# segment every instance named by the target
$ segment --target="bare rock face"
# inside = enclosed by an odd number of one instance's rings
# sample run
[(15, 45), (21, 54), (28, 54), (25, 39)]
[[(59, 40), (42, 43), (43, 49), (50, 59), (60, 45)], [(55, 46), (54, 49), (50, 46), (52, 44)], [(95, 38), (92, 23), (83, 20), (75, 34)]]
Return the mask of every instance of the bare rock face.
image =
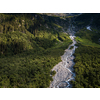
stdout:
[[(55, 70), (56, 72), (55, 77), (54, 75), (53, 80), (50, 85), (50, 88), (63, 88), (70, 87), (70, 85), (69, 81), (74, 80), (75, 73), (71, 72), (73, 71), (73, 67), (75, 63), (74, 64), (73, 60), (75, 57), (73, 55), (74, 51), (75, 53), (75, 48), (78, 48), (75, 46), (76, 42), (74, 39), (75, 36), (70, 36), (70, 38), (71, 38), (73, 42), (68, 48), (67, 50), (66, 48), (64, 55), (61, 56), (61, 58), (62, 62), (59, 63), (55, 66), (54, 67), (52, 70), (52, 71)], [(74, 46), (74, 48), (72, 49), (69, 48), (72, 46)]]

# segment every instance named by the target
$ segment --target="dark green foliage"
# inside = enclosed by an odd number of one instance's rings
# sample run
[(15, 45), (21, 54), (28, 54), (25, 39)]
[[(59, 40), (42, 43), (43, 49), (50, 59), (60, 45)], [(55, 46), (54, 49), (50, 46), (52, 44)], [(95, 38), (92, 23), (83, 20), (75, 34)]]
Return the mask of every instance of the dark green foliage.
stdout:
[[(63, 27), (66, 28), (68, 24), (68, 19), (65, 21), (67, 24), (64, 24), (64, 19), (58, 18), (53, 16), (51, 17), (46, 15), (36, 14), (0, 14), (0, 87), (4, 87), (11, 88), (15, 87), (16, 88), (44, 88), (49, 87), (50, 83), (50, 81), (53, 81), (52, 77), (55, 73), (55, 71), (52, 72), (52, 76), (51, 73), (51, 69), (61, 60), (60, 57), (64, 52), (64, 51), (72, 41), (70, 40), (69, 35), (65, 35), (64, 33), (61, 33)], [(58, 34), (61, 38), (64, 37), (63, 42), (60, 42), (58, 36)]]
[(51, 47), (55, 44), (56, 40), (51, 40), (49, 39), (36, 37), (35, 40), (37, 44), (45, 49), (46, 49)]
[(98, 22), (100, 22), (99, 18), (100, 20), (100, 13), (82, 13), (82, 14), (74, 18), (76, 19), (73, 21), (73, 25), (75, 26), (75, 30), (77, 31), (81, 29), (86, 27), (88, 25), (92, 26), (93, 28), (100, 29), (100, 23)]
[(51, 75), (54, 76), (56, 73), (56, 71), (51, 71)]
[(82, 29), (77, 32), (76, 31), (76, 36), (79, 36), (77, 37), (76, 38), (76, 39), (78, 43), (77, 45), (78, 47), (76, 50), (74, 56), (75, 54), (75, 63), (74, 67), (76, 75), (75, 80), (76, 81), (72, 81), (73, 87), (78, 88), (99, 88), (100, 86), (100, 80), (99, 82), (100, 78), (100, 46), (98, 40), (100, 35), (100, 31), (92, 28), (91, 27), (92, 31), (88, 30), (85, 28), (83, 29)]
[(74, 46), (71, 46), (70, 49), (73, 49)]
[[(75, 60), (74, 58), (75, 63), (74, 68), (76, 70), (74, 70), (76, 74), (75, 81), (72, 81), (73, 87), (76, 88), (100, 88), (100, 40), (99, 42), (100, 34), (100, 14), (95, 13), (91, 13), (87, 14), (84, 13), (77, 17), (76, 18), (73, 24), (77, 26), (74, 27), (78, 28), (75, 30), (78, 30), (75, 35), (77, 36), (76, 39), (76, 41), (79, 43), (77, 44), (78, 48), (76, 50), (74, 56), (75, 54)], [(86, 28), (88, 24), (91, 28), (91, 30), (87, 30)]]
[(65, 32), (65, 34), (61, 33), (59, 33), (58, 38), (59, 40), (64, 42), (67, 41), (68, 37), (67, 36)]
[(89, 13), (84, 13), (80, 15), (81, 16), (76, 17), (73, 23), (75, 26), (76, 27), (79, 29), (82, 29), (83, 28), (90, 23), (91, 19), (93, 14)]
[(80, 45), (78, 48), (77, 50), (76, 48), (75, 54), (75, 58), (76, 56), (75, 61), (76, 63), (74, 67), (75, 69), (76, 76), (75, 78), (75, 82), (71, 83), (73, 84), (73, 87), (80, 88), (84, 87), (85, 88), (96, 88), (100, 87), (100, 48), (96, 48), (87, 46)]
[(88, 30), (85, 28), (82, 29), (77, 32), (76, 33), (75, 35), (83, 39), (86, 39), (94, 43), (100, 44), (99, 41), (100, 35), (100, 31), (93, 28), (92, 29), (91, 27), (92, 31)]
[[(31, 50), (25, 51), (19, 54), (13, 56), (3, 57), (5, 58), (0, 58), (0, 67), (1, 65), (0, 70), (1, 68), (0, 73), (0, 74), (2, 81), (1, 79), (2, 84), (0, 86), (1, 87), (31, 87), (31, 88), (34, 87), (36, 88), (41, 87), (39, 88), (44, 87), (44, 88), (49, 87), (50, 83), (51, 80), (52, 82), (52, 77), (50, 76), (51, 72), (50, 70), (54, 67), (53, 66), (59, 62), (60, 62), (60, 57), (63, 53), (65, 48), (63, 49), (59, 49), (58, 47), (58, 50), (54, 48), (55, 49), (49, 50), (49, 49), (45, 51), (46, 50), (38, 49), (38, 48), (35, 50)], [(4, 83), (2, 82), (6, 80), (7, 81), (8, 81), (6, 86), (5, 81)], [(7, 77), (2, 79), (2, 76), (3, 78), (5, 74), (6, 76)], [(52, 75), (54, 75), (53, 73)]]

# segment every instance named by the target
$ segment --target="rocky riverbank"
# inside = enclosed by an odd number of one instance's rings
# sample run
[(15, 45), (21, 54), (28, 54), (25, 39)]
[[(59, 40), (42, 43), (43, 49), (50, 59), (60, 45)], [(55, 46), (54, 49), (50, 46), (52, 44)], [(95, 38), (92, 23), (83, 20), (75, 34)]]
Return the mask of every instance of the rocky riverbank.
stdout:
[[(52, 70), (52, 71), (55, 70), (56, 72), (55, 77), (54, 75), (53, 80), (50, 85), (50, 88), (62, 88), (71, 87), (70, 82), (72, 80), (74, 80), (75, 73), (71, 72), (73, 71), (73, 67), (75, 63), (74, 64), (73, 60), (75, 57), (73, 55), (74, 51), (75, 53), (75, 48), (78, 48), (75, 46), (76, 42), (74, 38), (76, 37), (74, 36), (70, 36), (70, 37), (73, 42), (68, 48), (67, 50), (66, 48), (64, 55), (61, 56), (61, 60), (63, 60), (55, 66), (54, 67)], [(73, 46), (73, 49), (70, 49), (71, 46)]]

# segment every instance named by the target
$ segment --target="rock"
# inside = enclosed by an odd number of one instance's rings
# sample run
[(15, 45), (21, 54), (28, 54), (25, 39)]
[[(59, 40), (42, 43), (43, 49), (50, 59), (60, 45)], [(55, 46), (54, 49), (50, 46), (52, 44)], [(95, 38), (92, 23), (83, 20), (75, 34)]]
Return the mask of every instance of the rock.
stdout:
[(76, 49), (76, 46), (73, 44), (77, 44), (76, 43), (74, 39), (75, 36), (70, 36), (70, 37), (73, 41), (73, 42), (68, 48), (67, 50), (66, 48), (64, 55), (61, 56), (61, 58), (62, 62), (59, 63), (55, 66), (54, 67), (52, 70), (52, 71), (55, 70), (56, 72), (55, 76), (53, 76), (53, 80), (50, 85), (50, 88), (54, 88), (52, 87), (59, 88), (65, 88), (68, 84), (68, 88), (70, 86), (69, 82), (66, 81), (72, 79), (73, 79), (73, 74), (72, 70), (74, 70), (72, 68), (75, 63), (73, 62), (74, 56), (70, 56), (73, 55), (69, 52), (73, 52), (74, 54), (75, 50), (74, 49), (70, 50), (69, 48), (73, 45)]
[(68, 83), (66, 82), (62, 82), (60, 83), (59, 84), (59, 88), (63, 88), (67, 87)]

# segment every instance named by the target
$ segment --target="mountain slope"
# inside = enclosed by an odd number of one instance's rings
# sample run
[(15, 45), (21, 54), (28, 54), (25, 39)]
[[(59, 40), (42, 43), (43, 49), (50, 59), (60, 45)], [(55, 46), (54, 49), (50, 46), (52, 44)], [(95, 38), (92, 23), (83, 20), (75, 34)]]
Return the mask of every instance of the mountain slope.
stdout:
[[(88, 13), (90, 14), (82, 14), (76, 18), (77, 22), (76, 21), (77, 25), (76, 26), (78, 31), (75, 33), (76, 37), (76, 41), (78, 42), (78, 48), (76, 50), (74, 56), (75, 54), (75, 64), (74, 69), (76, 70), (74, 70), (76, 74), (75, 81), (72, 81), (73, 87), (76, 88), (99, 88), (100, 86), (100, 73), (99, 75), (100, 71), (100, 44), (99, 40), (100, 36), (100, 28), (99, 30), (100, 25), (99, 24), (100, 14), (94, 14)], [(90, 29), (87, 28), (89, 25)]]
[(19, 88), (17, 87), (24, 88), (44, 88), (49, 87), (50, 83), (51, 80), (52, 82), (52, 76), (56, 73), (51, 71), (51, 70), (55, 64), (56, 65), (59, 61), (60, 63), (60, 57), (63, 53), (64, 51), (72, 41), (70, 39), (68, 34), (63, 31), (66, 30), (69, 23), (68, 18), (65, 20), (58, 17), (51, 16), (51, 17), (46, 15), (36, 14), (32, 13), (34, 14), (0, 14), (0, 62), (0, 87), (5, 87), (10, 88), (14, 87)]

